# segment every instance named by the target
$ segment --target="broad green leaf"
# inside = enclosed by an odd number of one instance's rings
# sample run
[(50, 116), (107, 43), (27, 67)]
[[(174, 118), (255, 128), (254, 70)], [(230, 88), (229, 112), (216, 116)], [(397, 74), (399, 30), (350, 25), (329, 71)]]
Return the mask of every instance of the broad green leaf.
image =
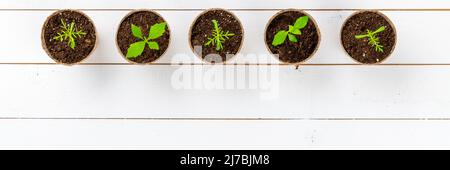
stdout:
[(281, 31), (279, 31), (275, 36), (272, 42), (273, 47), (274, 46), (277, 46), (284, 43), (288, 34), (288, 32), (283, 30)]
[(159, 50), (159, 46), (157, 42), (148, 42), (148, 45), (150, 49), (155, 50)]
[(145, 41), (141, 41), (139, 42), (138, 42), (131, 44), (129, 48), (128, 49), (126, 57), (129, 58), (135, 58), (141, 55), (145, 48), (146, 44), (146, 42)]
[(289, 33), (291, 33), (295, 35), (301, 35), (301, 31), (298, 29), (294, 29), (294, 30)]
[(299, 18), (298, 18), (295, 23), (294, 26), (294, 28), (298, 29), (302, 29), (303, 28), (307, 25), (309, 18), (308, 16), (304, 16)]
[(131, 29), (133, 36), (134, 36), (138, 38), (143, 39), (143, 34), (142, 36), (141, 28), (133, 24), (131, 24)]
[(166, 23), (164, 22), (162, 23), (158, 23), (152, 26), (151, 26), (148, 39), (152, 40), (160, 37), (165, 33), (166, 27)]
[(290, 25), (289, 24), (288, 32), (293, 32), (295, 30), (294, 26)]
[(296, 35), (288, 34), (288, 37), (291, 42), (298, 42), (297, 38), (294, 36)]

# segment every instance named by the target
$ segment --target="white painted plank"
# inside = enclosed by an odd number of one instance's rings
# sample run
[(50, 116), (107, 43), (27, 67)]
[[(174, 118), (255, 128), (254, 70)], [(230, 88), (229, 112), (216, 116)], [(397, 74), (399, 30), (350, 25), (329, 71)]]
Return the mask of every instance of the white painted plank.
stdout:
[(444, 121), (407, 121), (403, 120), (393, 121), (386, 121), (320, 121), (312, 123), (315, 125), (311, 136), (313, 142), (312, 146), (315, 148), (330, 149), (450, 149), (450, 136), (447, 134), (450, 129), (450, 123), (448, 120)]
[(390, 0), (379, 0), (375, 1), (371, 0), (306, 0), (299, 1), (297, 0), (188, 0), (129, 0), (125, 1), (121, 0), (98, 0), (94, 1), (90, 0), (79, 0), (75, 1), (71, 0), (18, 0), (14, 1), (0, 1), (0, 9), (56, 9), (67, 8), (90, 9), (132, 9), (145, 7), (155, 9), (203, 9), (216, 7), (238, 9), (278, 9), (291, 8), (314, 9), (344, 9), (355, 8), (402, 9), (412, 9), (416, 8), (437, 9), (446, 8), (450, 7), (450, 2), (443, 0), (398, 0), (394, 1)]
[[(408, 64), (450, 63), (447, 50), (449, 45), (447, 41), (450, 35), (444, 33), (450, 29), (450, 22), (441, 22), (437, 19), (450, 17), (450, 12), (392, 12), (385, 12), (393, 21), (397, 27), (398, 41), (395, 52), (385, 63)], [(45, 53), (40, 44), (40, 30), (45, 19), (52, 11), (0, 11), (0, 21), (6, 21), (11, 24), (0, 27), (0, 45), (7, 50), (0, 50), (0, 63), (49, 63), (53, 62)], [(341, 47), (339, 37), (341, 26), (345, 20), (353, 11), (308, 11), (316, 19), (321, 30), (322, 40), (318, 53), (307, 63), (320, 64), (350, 64), (355, 63), (347, 55)], [(279, 63), (266, 49), (263, 38), (264, 34), (265, 24), (276, 11), (237, 11), (236, 13), (243, 23), (246, 35), (242, 51), (242, 56), (235, 57), (230, 63)], [(203, 63), (191, 51), (188, 44), (188, 31), (191, 23), (200, 11), (159, 11), (166, 19), (172, 29), (172, 42), (167, 53), (158, 63)], [(116, 29), (121, 19), (128, 11), (87, 11), (96, 24), (99, 34), (99, 46), (92, 56), (85, 62), (90, 63), (126, 63), (115, 47), (115, 35)], [(425, 33), (420, 35), (423, 31), (439, 33), (439, 38)], [(423, 24), (416, 24), (419, 19)]]
[[(344, 66), (306, 67), (296, 70), (292, 67), (243, 66), (182, 66), (134, 66), (130, 65), (80, 66), (70, 67), (50, 65), (0, 65), (0, 75), (3, 83), (0, 83), (0, 117), (20, 117), (99, 118), (374, 118), (444, 117), (449, 118), (450, 108), (450, 67), (440, 66), (431, 67), (419, 66), (408, 67), (386, 66), (373, 67), (357, 66)], [(233, 71), (225, 80), (220, 77), (227, 71)], [(184, 77), (179, 76), (183, 71), (187, 71)], [(179, 85), (187, 82), (188, 85)]]
[[(170, 80), (180, 66), (131, 66), (104, 65), (67, 67), (50, 65), (0, 65), (0, 136), (0, 149), (38, 148), (43, 149), (195, 149), (322, 149), (337, 148), (350, 149), (373, 148), (380, 149), (401, 148), (450, 148), (449, 121), (370, 121), (351, 120), (341, 121), (319, 120), (315, 118), (450, 118), (450, 66), (383, 66), (377, 67), (355, 66), (321, 66), (305, 67), (295, 71), (292, 67), (280, 67), (279, 77), (271, 82), (279, 85), (277, 97), (267, 98), (268, 90), (263, 87), (236, 89), (176, 89)], [(115, 31), (119, 21), (130, 9), (149, 8), (158, 10), (170, 24), (173, 37), (168, 53), (159, 63), (171, 63), (178, 53), (191, 55), (183, 59), (185, 63), (202, 63), (190, 53), (187, 41), (188, 28), (196, 15), (203, 9), (217, 7), (233, 9), (244, 25), (246, 35), (243, 54), (267, 54), (263, 41), (264, 26), (270, 17), (280, 9), (291, 8), (314, 9), (310, 13), (318, 22), (323, 38), (318, 53), (307, 63), (318, 64), (345, 64), (354, 63), (345, 54), (339, 45), (339, 30), (344, 20), (356, 9), (387, 9), (384, 13), (389, 16), (396, 26), (399, 38), (395, 53), (385, 62), (389, 64), (441, 64), (450, 63), (448, 55), (449, 22), (442, 22), (441, 18), (449, 18), (450, 1), (436, 0), (279, 0), (101, 0), (38, 0), (17, 0), (13, 1), (0, 1), (0, 20), (9, 24), (0, 27), (0, 63), (52, 63), (40, 46), (40, 29), (44, 20), (53, 10), (62, 8), (91, 9), (84, 11), (92, 17), (100, 33), (100, 46), (87, 63), (126, 63), (116, 51), (114, 43)], [(297, 118), (306, 120), (237, 121), (151, 120), (73, 120), (1, 119), (13, 118)], [(257, 62), (239, 56), (232, 63), (278, 63), (271, 57), (264, 57)], [(194, 66), (193, 70), (199, 71), (194, 82), (203, 82), (202, 73), (209, 72), (206, 66)], [(243, 68), (257, 68), (238, 66), (239, 73), (246, 72)], [(253, 72), (249, 81), (255, 83)], [(440, 35), (431, 37), (429, 32)], [(261, 72), (267, 66), (259, 66)], [(416, 11), (405, 11), (401, 9), (413, 9)], [(270, 71), (277, 71), (275, 66)]]
[(303, 137), (308, 136), (308, 131), (297, 128), (309, 126), (298, 125), (299, 122), (261, 121), (161, 121), (135, 120), (0, 120), (0, 134), (2, 137), (0, 144), (0, 149), (13, 149), (17, 148), (24, 149), (38, 148), (43, 149), (142, 149), (192, 149), (245, 148), (249, 149), (266, 148), (289, 148), (308, 144), (308, 139)]
[(278, 121), (190, 121), (184, 120), (180, 121), (142, 120), (0, 120), (0, 149), (450, 149), (450, 137), (447, 133), (450, 129), (450, 121), (318, 121), (300, 120)]

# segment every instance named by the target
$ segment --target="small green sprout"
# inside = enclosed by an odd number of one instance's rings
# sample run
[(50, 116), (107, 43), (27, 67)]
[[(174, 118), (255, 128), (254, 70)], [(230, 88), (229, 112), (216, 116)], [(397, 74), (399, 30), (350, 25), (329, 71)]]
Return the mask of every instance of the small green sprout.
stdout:
[(383, 46), (380, 44), (379, 39), (380, 38), (376, 37), (376, 34), (381, 32), (385, 30), (385, 26), (382, 26), (375, 31), (367, 30), (367, 34), (361, 35), (356, 35), (355, 37), (356, 39), (369, 38), (369, 40), (368, 44), (375, 48), (375, 51), (378, 52), (383, 52)]
[(61, 21), (61, 27), (60, 25), (61, 31), (56, 34), (59, 34), (52, 39), (60, 41), (62, 41), (60, 42), (67, 41), (69, 47), (73, 49), (74, 50), (76, 46), (76, 39), (86, 35), (86, 33), (81, 30), (77, 30), (74, 21), (71, 22), (70, 25), (66, 24), (66, 23), (62, 18)]
[(165, 33), (166, 29), (166, 24), (167, 23), (163, 22), (162, 23), (158, 23), (151, 26), (148, 36), (148, 37), (143, 36), (141, 29), (141, 28), (131, 23), (131, 27), (132, 35), (135, 37), (140, 39), (141, 41), (136, 42), (130, 45), (130, 47), (128, 48), (126, 57), (130, 59), (133, 58), (140, 56), (143, 52), (146, 46), (153, 50), (159, 50), (159, 46), (157, 42), (150, 40), (154, 40), (160, 37)]
[(214, 29), (211, 37), (208, 38), (208, 42), (207, 42), (203, 45), (207, 46), (211, 45), (211, 44), (216, 47), (216, 51), (221, 51), (223, 48), (223, 42), (224, 44), (226, 40), (235, 35), (234, 33), (230, 33), (229, 31), (224, 32), (219, 26), (219, 24), (217, 20), (212, 20), (213, 25)]
[(287, 31), (285, 30), (278, 31), (273, 40), (272, 43), (273, 46), (277, 46), (283, 44), (286, 40), (287, 37), (290, 41), (295, 43), (299, 41), (295, 35), (301, 35), (302, 33), (300, 29), (304, 28), (307, 25), (309, 18), (308, 16), (302, 16), (304, 17), (299, 17), (294, 24), (295, 25), (289, 25), (289, 29)]

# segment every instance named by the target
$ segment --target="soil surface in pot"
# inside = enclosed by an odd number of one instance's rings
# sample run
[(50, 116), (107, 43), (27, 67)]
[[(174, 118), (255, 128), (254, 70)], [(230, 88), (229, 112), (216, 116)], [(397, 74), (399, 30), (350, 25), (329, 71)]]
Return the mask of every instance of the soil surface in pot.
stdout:
[[(390, 22), (382, 15), (376, 12), (370, 11), (358, 13), (350, 17), (344, 25), (342, 29), (341, 36), (341, 41), (344, 48), (347, 53), (358, 62), (366, 64), (373, 64), (378, 63), (382, 61), (388, 57), (392, 52), (394, 48), (396, 41), (396, 34), (394, 29)], [(377, 52), (373, 46), (368, 44), (369, 38), (360, 39), (356, 39), (355, 36), (358, 35), (367, 34), (367, 30), (374, 31), (383, 26), (385, 26), (385, 30), (375, 35), (379, 38), (380, 45), (384, 46), (383, 47), (383, 52)]]
[[(90, 53), (94, 50), (96, 41), (96, 34), (94, 25), (91, 20), (81, 13), (74, 11), (69, 10), (66, 10), (55, 13), (49, 17), (43, 28), (43, 34), (44, 44), (43, 45), (50, 57), (59, 63), (70, 64), (78, 63), (90, 55)], [(87, 34), (75, 39), (76, 46), (73, 50), (68, 44), (68, 41), (59, 41), (54, 39), (62, 29), (62, 24), (61, 19), (69, 26), (74, 21), (76, 30), (85, 32)]]
[(295, 35), (299, 42), (292, 42), (287, 39), (283, 44), (277, 46), (273, 46), (272, 42), (276, 34), (281, 30), (288, 30), (290, 25), (294, 25), (297, 19), (301, 17), (307, 15), (301, 11), (286, 11), (280, 13), (273, 18), (268, 25), (265, 34), (266, 38), (265, 38), (267, 46), (272, 54), (278, 55), (280, 61), (287, 63), (297, 63), (305, 61), (307, 59), (312, 55), (313, 55), (317, 48), (320, 40), (318, 29), (316, 25), (311, 17), (309, 17), (309, 21), (305, 27), (301, 29), (301, 35)]
[[(226, 61), (238, 53), (242, 44), (243, 36), (243, 30), (239, 21), (234, 15), (224, 10), (212, 10), (204, 13), (196, 19), (193, 24), (191, 30), (190, 44), (196, 54), (202, 58), (205, 61), (212, 63), (220, 63)], [(212, 20), (217, 20), (218, 24), (222, 31), (226, 32), (228, 31), (236, 35), (229, 37), (223, 44), (223, 49), (219, 51), (216, 50), (216, 46), (213, 45), (205, 46), (209, 39), (214, 31), (214, 28)], [(221, 58), (214, 57), (214, 56), (208, 54), (218, 54)], [(201, 46), (201, 51), (199, 50)], [(229, 55), (227, 58), (227, 54)]]
[[(126, 57), (127, 51), (131, 44), (136, 42), (141, 41), (141, 39), (134, 37), (131, 30), (131, 23), (141, 28), (142, 35), (145, 37), (148, 37), (149, 31), (154, 24), (166, 22), (160, 15), (150, 11), (137, 11), (127, 16), (123, 20), (119, 27), (116, 38), (117, 44), (122, 54)], [(156, 60), (162, 56), (168, 48), (170, 41), (170, 32), (168, 26), (166, 26), (166, 30), (164, 34), (160, 37), (154, 40), (150, 40), (157, 42), (159, 46), (159, 50), (150, 49), (147, 45), (144, 49), (143, 53), (139, 56), (135, 58), (126, 58), (129, 60), (138, 63), (150, 63)]]

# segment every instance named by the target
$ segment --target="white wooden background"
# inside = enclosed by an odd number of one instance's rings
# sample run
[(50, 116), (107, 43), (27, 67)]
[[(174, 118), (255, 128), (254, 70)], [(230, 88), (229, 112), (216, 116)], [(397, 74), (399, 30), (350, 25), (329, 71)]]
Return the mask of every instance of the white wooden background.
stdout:
[[(450, 23), (444, 19), (450, 17), (450, 1), (434, 0), (302, 0), (127, 0), (77, 0), (17, 0), (13, 1), (0, 1), (0, 20), (3, 24), (0, 28), (0, 78), (0, 148), (32, 148), (188, 148), (192, 149), (207, 148), (234, 148), (336, 148), (383, 147), (450, 147), (450, 137), (447, 132), (450, 128), (450, 56), (449, 51)], [(264, 28), (270, 17), (281, 9), (292, 8), (303, 8), (315, 18), (322, 33), (321, 45), (316, 55), (297, 71), (291, 66), (279, 65), (278, 61), (270, 56), (259, 62), (251, 61), (245, 65), (245, 57), (236, 57), (226, 67), (241, 68), (270, 67), (280, 67), (278, 99), (262, 100), (260, 95), (263, 89), (232, 90), (177, 90), (171, 86), (171, 76), (181, 65), (172, 63), (174, 54), (184, 53), (192, 56), (184, 59), (183, 64), (194, 64), (194, 69), (202, 72), (205, 67), (200, 60), (192, 55), (188, 45), (188, 30), (191, 23), (203, 9), (217, 7), (230, 9), (240, 18), (246, 32), (242, 54), (268, 54), (263, 41)], [(71, 67), (55, 65), (45, 54), (40, 45), (40, 30), (45, 18), (55, 10), (65, 8), (81, 9), (93, 19), (99, 34), (99, 46), (92, 56), (82, 65)], [(384, 64), (375, 66), (360, 66), (346, 56), (339, 43), (339, 32), (344, 19), (358, 9), (379, 9), (390, 18), (397, 28), (398, 40), (395, 52)], [(172, 32), (172, 42), (166, 55), (154, 65), (140, 66), (128, 64), (115, 49), (115, 31), (122, 17), (131, 10), (145, 7), (156, 10), (168, 21)]]

